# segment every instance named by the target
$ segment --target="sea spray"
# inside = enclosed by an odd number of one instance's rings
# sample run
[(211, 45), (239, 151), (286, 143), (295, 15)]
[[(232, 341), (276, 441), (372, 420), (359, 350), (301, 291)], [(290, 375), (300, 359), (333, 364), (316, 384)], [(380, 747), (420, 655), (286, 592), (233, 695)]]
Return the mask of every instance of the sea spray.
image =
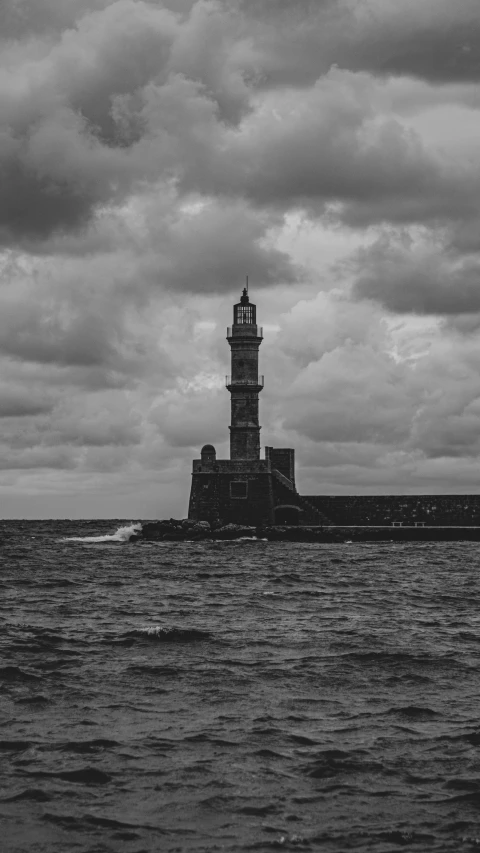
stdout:
[(132, 524), (118, 528), (116, 532), (112, 534), (98, 536), (72, 537), (66, 537), (60, 541), (67, 542), (96, 543), (121, 543), (128, 542), (131, 536), (136, 534), (141, 529), (142, 525), (138, 523), (136, 524)]
[(154, 626), (149, 627), (145, 627), (126, 632), (125, 637), (133, 639), (153, 641), (169, 643), (186, 643), (209, 640), (211, 636), (210, 632), (194, 628), (179, 628), (174, 626), (170, 627)]

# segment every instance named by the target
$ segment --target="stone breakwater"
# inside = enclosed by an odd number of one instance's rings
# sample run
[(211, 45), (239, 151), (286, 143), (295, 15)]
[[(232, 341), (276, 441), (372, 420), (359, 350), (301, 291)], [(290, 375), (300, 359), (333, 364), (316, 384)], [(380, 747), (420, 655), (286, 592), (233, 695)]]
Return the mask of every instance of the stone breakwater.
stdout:
[(451, 541), (480, 541), (480, 527), (409, 527), (373, 526), (369, 527), (341, 526), (245, 526), (233, 524), (222, 526), (216, 526), (204, 521), (199, 522), (187, 520), (171, 519), (144, 523), (139, 531), (130, 536), (129, 542), (148, 541), (193, 541), (216, 540), (257, 540), (326, 543), (358, 542)]

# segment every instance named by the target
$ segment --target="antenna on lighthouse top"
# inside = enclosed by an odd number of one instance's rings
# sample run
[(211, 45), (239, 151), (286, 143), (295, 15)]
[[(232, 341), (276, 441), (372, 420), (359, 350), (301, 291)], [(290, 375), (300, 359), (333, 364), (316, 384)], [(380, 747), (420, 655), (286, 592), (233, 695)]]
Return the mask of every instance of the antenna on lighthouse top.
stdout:
[[(248, 274), (246, 277), (246, 285), (243, 289), (242, 295), (240, 301), (239, 305), (240, 303), (243, 307), (244, 306), (249, 304), (248, 287), (249, 283), (248, 278)], [(249, 321), (245, 320), (242, 321), (245, 322), (250, 322), (250, 319)], [(233, 321), (236, 322), (236, 320)]]

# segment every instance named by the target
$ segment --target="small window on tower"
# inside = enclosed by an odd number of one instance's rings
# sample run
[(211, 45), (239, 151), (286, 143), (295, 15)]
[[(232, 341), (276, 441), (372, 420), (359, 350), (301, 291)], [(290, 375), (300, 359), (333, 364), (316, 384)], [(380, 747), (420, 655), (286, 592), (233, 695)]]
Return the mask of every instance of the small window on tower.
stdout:
[(248, 497), (248, 481), (231, 481), (230, 486), (230, 496), (233, 498), (242, 498), (244, 499)]

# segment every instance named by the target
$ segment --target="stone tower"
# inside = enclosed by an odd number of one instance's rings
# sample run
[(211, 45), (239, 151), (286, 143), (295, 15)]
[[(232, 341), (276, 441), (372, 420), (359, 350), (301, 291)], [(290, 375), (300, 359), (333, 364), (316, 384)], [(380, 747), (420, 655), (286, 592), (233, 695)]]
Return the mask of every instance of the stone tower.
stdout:
[(249, 459), (247, 460), (260, 460), (259, 394), (263, 387), (263, 378), (258, 375), (258, 360), (259, 348), (262, 341), (262, 329), (256, 325), (256, 306), (250, 302), (247, 289), (244, 288), (240, 302), (234, 305), (233, 324), (227, 331), (227, 339), (231, 349), (231, 375), (226, 378), (226, 386), (231, 395), (230, 456), (231, 460)]
[(264, 384), (263, 377), (258, 375), (258, 362), (259, 348), (263, 338), (262, 329), (256, 325), (256, 306), (251, 303), (245, 287), (239, 303), (234, 305), (233, 324), (227, 331), (227, 339), (231, 349), (231, 375), (227, 377), (226, 386), (231, 396), (230, 459), (218, 459), (214, 447), (210, 444), (203, 446), (199, 459), (193, 460), (192, 481), (189, 506), (189, 520), (207, 521), (217, 526), (231, 523), (247, 525), (319, 523), (319, 513), (309, 501), (298, 494), (295, 483), (295, 457), (293, 449), (266, 447), (263, 460), (260, 453), (259, 396)]

